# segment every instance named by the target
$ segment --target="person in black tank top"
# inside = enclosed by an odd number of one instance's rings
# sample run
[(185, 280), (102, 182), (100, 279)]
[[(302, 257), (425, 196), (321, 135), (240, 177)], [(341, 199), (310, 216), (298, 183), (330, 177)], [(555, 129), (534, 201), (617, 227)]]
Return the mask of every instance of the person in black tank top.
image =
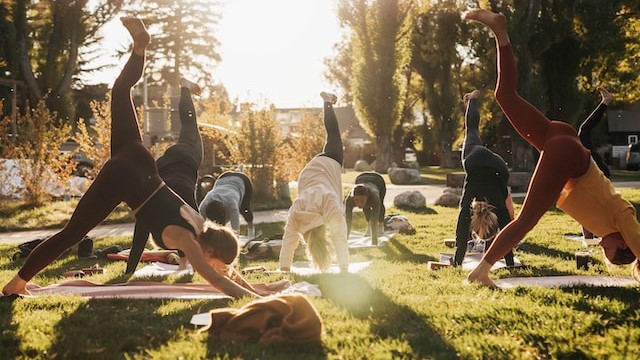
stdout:
[[(242, 280), (232, 281), (229, 266), (235, 262), (239, 252), (237, 239), (232, 232), (213, 226), (205, 226), (203, 218), (189, 205), (165, 185), (160, 177), (153, 157), (143, 144), (139, 130), (136, 113), (131, 96), (131, 89), (139, 80), (143, 73), (145, 53), (150, 37), (142, 21), (136, 18), (124, 17), (120, 19), (133, 38), (133, 51), (112, 89), (111, 113), (112, 117), (111, 157), (105, 164), (92, 184), (80, 200), (71, 218), (62, 230), (43, 242), (33, 250), (17, 274), (2, 289), (3, 294), (27, 294), (26, 285), (37, 273), (64, 253), (67, 249), (81, 241), (87, 233), (105, 219), (120, 202), (124, 201), (136, 215), (138, 221), (153, 233), (165, 248), (182, 250), (196, 272), (216, 288), (226, 294), (234, 297), (249, 296), (259, 296), (251, 286)], [(164, 207), (159, 212), (158, 204)]]
[[(179, 137), (177, 142), (165, 150), (164, 154), (156, 160), (160, 177), (168, 187), (190, 206), (197, 210), (195, 195), (195, 189), (198, 177), (198, 170), (202, 163), (203, 155), (202, 139), (198, 128), (195, 108), (191, 97), (192, 93), (198, 95), (202, 92), (201, 88), (196, 84), (183, 78), (180, 82), (181, 92), (179, 104), (179, 114), (181, 125)], [(136, 222), (131, 248), (125, 273), (132, 274), (135, 270), (147, 243), (150, 231), (139, 222)], [(186, 269), (186, 260), (183, 252), (179, 251), (180, 259), (180, 269)], [(153, 234), (154, 240), (158, 246), (163, 247), (161, 237), (157, 234)]]
[[(465, 117), (465, 135), (462, 156), (462, 164), (466, 174), (465, 178), (456, 228), (456, 249), (453, 265), (461, 265), (467, 250), (468, 241), (474, 237), (480, 237), (485, 243), (485, 248), (489, 247), (491, 240), (499, 230), (508, 224), (513, 219), (513, 206), (508, 187), (509, 173), (506, 163), (501, 157), (484, 146), (480, 138), (479, 127), (480, 116), (478, 106), (480, 91), (476, 90), (464, 96), (467, 106)], [(513, 254), (511, 250), (504, 258), (508, 266), (514, 266)], [(473, 215), (477, 220), (482, 217), (483, 221), (472, 221), (473, 209), (479, 209)]]

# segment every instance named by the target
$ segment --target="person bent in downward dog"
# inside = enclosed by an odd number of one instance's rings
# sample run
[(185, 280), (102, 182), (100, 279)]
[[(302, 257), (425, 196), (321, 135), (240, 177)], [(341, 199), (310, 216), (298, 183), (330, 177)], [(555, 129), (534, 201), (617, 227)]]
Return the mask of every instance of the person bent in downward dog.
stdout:
[[(179, 81), (181, 93), (179, 103), (179, 114), (181, 125), (179, 137), (177, 142), (165, 150), (164, 154), (156, 160), (159, 175), (166, 185), (185, 201), (191, 208), (196, 209), (195, 190), (198, 177), (198, 170), (202, 163), (203, 157), (203, 149), (201, 136), (198, 128), (195, 108), (192, 99), (191, 94), (201, 95), (202, 89), (196, 84), (183, 78)], [(135, 270), (145, 247), (150, 231), (139, 223), (135, 224), (132, 246), (127, 263), (126, 274), (132, 274)], [(186, 269), (186, 260), (183, 253), (179, 252), (180, 258), (179, 269)]]
[(347, 225), (347, 234), (349, 234), (352, 226), (352, 214), (354, 206), (360, 207), (364, 211), (365, 218), (368, 224), (368, 231), (371, 235), (372, 245), (378, 245), (378, 233), (384, 231), (384, 219), (386, 210), (383, 202), (386, 192), (386, 185), (382, 176), (375, 172), (365, 172), (358, 175), (355, 180), (355, 185), (345, 200), (345, 214)]
[[(541, 153), (521, 210), (517, 217), (500, 231), (493, 243), (484, 255), (482, 261), (468, 276), (469, 282), (478, 282), (488, 286), (495, 286), (488, 274), (493, 264), (515, 246), (535, 225), (556, 200), (558, 207), (602, 239), (600, 243), (606, 258), (614, 264), (629, 264), (640, 256), (640, 228), (633, 205), (621, 197), (593, 160), (588, 150), (582, 144), (574, 128), (565, 122), (549, 120), (537, 109), (521, 97), (516, 90), (516, 67), (504, 15), (480, 9), (466, 12), (465, 19), (478, 21), (488, 27), (494, 34), (497, 46), (498, 68), (497, 86), (495, 92), (496, 98), (505, 115), (517, 132)], [(633, 273), (637, 274), (639, 262), (635, 262)]]
[[(480, 95), (479, 89), (463, 96), (467, 106), (465, 117), (465, 135), (462, 154), (462, 164), (465, 171), (465, 176), (456, 229), (456, 251), (454, 257), (453, 265), (457, 266), (461, 265), (467, 250), (468, 241), (472, 238), (485, 243), (485, 249), (488, 248), (499, 230), (507, 225), (513, 218), (514, 211), (511, 195), (508, 187), (509, 173), (506, 163), (500, 156), (482, 145), (479, 129), (480, 116), (478, 100)], [(507, 266), (514, 266), (513, 252), (509, 251), (504, 258)]]
[(250, 229), (253, 225), (253, 213), (251, 210), (251, 201), (253, 189), (251, 180), (244, 173), (233, 171), (228, 171), (221, 174), (215, 182), (213, 187), (207, 194), (199, 206), (199, 211), (202, 216), (219, 224), (225, 225), (230, 221), (231, 227), (238, 235), (240, 230), (240, 226), (239, 215), (241, 214), (247, 223)]
[(335, 95), (323, 92), (321, 96), (324, 101), (324, 123), (327, 134), (327, 139), (322, 153), (310, 160), (299, 174), (298, 183), (298, 194), (289, 210), (284, 230), (283, 242), (279, 259), (281, 271), (290, 271), (295, 251), (301, 235), (307, 244), (307, 252), (313, 265), (323, 271), (328, 268), (331, 258), (331, 245), (326, 238), (325, 225), (329, 226), (331, 237), (340, 269), (344, 272), (348, 271), (348, 259), (347, 228), (343, 212), (342, 200), (343, 196), (341, 175), (343, 159), (343, 147), (338, 123), (333, 107), (337, 99)]
[(259, 296), (254, 290), (231, 279), (229, 268), (235, 261), (239, 252), (237, 239), (234, 234), (223, 228), (205, 225), (201, 216), (161, 180), (153, 156), (144, 145), (139, 131), (136, 113), (131, 96), (131, 89), (139, 80), (143, 73), (145, 53), (150, 37), (142, 21), (136, 18), (125, 17), (120, 20), (133, 38), (133, 50), (121, 73), (113, 85), (111, 108), (112, 119), (111, 130), (111, 157), (104, 165), (89, 188), (80, 200), (72, 216), (62, 230), (43, 242), (33, 250), (19, 271), (2, 289), (3, 294), (28, 294), (26, 287), (27, 282), (71, 247), (81, 241), (88, 232), (103, 221), (120, 202), (124, 201), (132, 210), (138, 222), (153, 234), (155, 242), (164, 249), (183, 251), (196, 272), (217, 289), (230, 296)]

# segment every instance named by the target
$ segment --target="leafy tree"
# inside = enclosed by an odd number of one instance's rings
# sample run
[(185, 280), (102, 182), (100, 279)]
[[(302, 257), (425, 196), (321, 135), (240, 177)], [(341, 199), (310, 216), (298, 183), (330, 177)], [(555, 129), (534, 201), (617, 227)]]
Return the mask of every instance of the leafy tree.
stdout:
[(220, 56), (215, 49), (220, 45), (214, 34), (214, 29), (220, 17), (219, 13), (215, 11), (219, 3), (206, 0), (143, 0), (133, 4), (130, 9), (144, 19), (153, 38), (148, 48), (147, 65), (148, 71), (161, 73), (163, 81), (174, 83), (178, 81), (181, 74), (188, 75), (199, 82), (212, 83), (212, 75), (213, 63), (220, 61)]
[(286, 140), (286, 144), (283, 152), (287, 155), (286, 164), (283, 164), (283, 172), (288, 180), (296, 180), (300, 172), (312, 158), (322, 151), (326, 137), (326, 131), (324, 128), (322, 117), (319, 113), (307, 111), (303, 113), (303, 117), (295, 129)]
[(29, 99), (36, 102), (50, 92), (47, 98), (49, 107), (57, 112), (59, 118), (69, 121), (74, 119), (74, 109), (71, 90), (77, 75), (85, 70), (87, 62), (94, 52), (87, 47), (94, 44), (101, 39), (98, 31), (104, 24), (112, 19), (121, 7), (122, 0), (102, 1), (90, 6), (88, 0), (51, 0), (39, 1), (18, 0), (10, 3), (11, 14), (0, 21), (10, 24), (15, 30), (15, 61), (10, 66), (19, 68), (19, 72), (12, 76), (25, 82)]
[(350, 50), (351, 42), (351, 38), (347, 37), (333, 46), (337, 55), (333, 58), (326, 58), (324, 61), (326, 68), (325, 78), (333, 85), (342, 90), (341, 101), (349, 105), (353, 105), (353, 95), (351, 91), (352, 73), (354, 58), (352, 53)]
[(288, 156), (282, 153), (283, 138), (275, 114), (274, 107), (258, 110), (251, 104), (244, 104), (241, 109), (239, 122), (240, 126), (238, 130), (228, 136), (225, 142), (230, 153), (228, 161), (238, 164), (244, 164), (245, 168), (254, 184), (254, 196), (259, 201), (269, 201), (277, 200), (276, 184), (285, 180), (282, 168)]
[[(71, 154), (60, 154), (61, 145), (70, 137), (71, 129), (69, 124), (56, 125), (55, 119), (56, 114), (49, 111), (45, 103), (45, 99), (41, 99), (35, 109), (27, 109), (26, 114), (18, 117), (19, 129), (19, 139), (18, 143), (6, 142), (3, 156), (16, 160), (19, 165), (18, 172), (25, 187), (21, 190), (25, 203), (36, 206), (42, 204), (51, 198), (49, 190), (56, 186), (66, 188), (67, 183), (70, 178), (75, 167)], [(5, 133), (11, 122), (7, 117), (0, 124)]]
[(368, 1), (364, 0), (340, 1), (338, 13), (343, 25), (351, 30), (350, 50), (353, 54), (353, 62), (350, 86), (354, 101), (354, 108), (363, 128), (376, 140), (376, 171), (385, 173), (391, 162), (392, 131), (401, 119), (404, 99), (402, 95), (406, 84), (406, 79), (403, 72), (408, 64), (410, 52), (409, 45), (410, 13), (413, 5), (413, 1), (391, 0)]
[(463, 60), (457, 49), (457, 45), (460, 41), (461, 28), (460, 11), (455, 0), (426, 5), (425, 10), (416, 18), (413, 34), (413, 41), (414, 45), (411, 65), (420, 75), (424, 82), (424, 89), (425, 107), (434, 126), (429, 130), (438, 132), (439, 146), (442, 153), (441, 167), (454, 167), (459, 163), (453, 159), (452, 145), (459, 132), (462, 106), (460, 93), (456, 85), (460, 83), (459, 75)]
[(202, 107), (202, 112), (198, 117), (198, 122), (225, 127), (232, 126), (230, 113), (233, 109), (233, 105), (229, 99), (228, 93), (226, 89), (223, 85), (215, 85), (210, 90), (210, 94), (207, 98), (200, 101), (199, 102)]
[(93, 180), (105, 163), (110, 157), (111, 123), (110, 94), (105, 101), (92, 101), (90, 105), (95, 120), (95, 124), (91, 126), (85, 120), (81, 119), (78, 124), (76, 132), (72, 139), (79, 144), (78, 151), (84, 154), (94, 164), (93, 168), (86, 171), (85, 176), (91, 180)]

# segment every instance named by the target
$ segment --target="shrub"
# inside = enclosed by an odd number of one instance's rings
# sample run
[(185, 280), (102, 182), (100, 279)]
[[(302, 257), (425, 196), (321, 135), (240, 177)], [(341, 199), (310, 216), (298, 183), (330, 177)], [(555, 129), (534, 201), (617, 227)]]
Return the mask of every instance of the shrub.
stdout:
[[(5, 142), (2, 156), (15, 160), (17, 164), (17, 173), (22, 179), (22, 187), (15, 189), (23, 198), (26, 204), (38, 206), (52, 198), (51, 191), (57, 186), (65, 189), (75, 167), (71, 154), (61, 154), (61, 145), (71, 136), (71, 126), (56, 122), (56, 113), (50, 112), (46, 105), (45, 100), (41, 99), (35, 108), (28, 108), (24, 116), (17, 117), (18, 137), (18, 142)], [(4, 118), (1, 123), (4, 133), (8, 133), (12, 119)]]

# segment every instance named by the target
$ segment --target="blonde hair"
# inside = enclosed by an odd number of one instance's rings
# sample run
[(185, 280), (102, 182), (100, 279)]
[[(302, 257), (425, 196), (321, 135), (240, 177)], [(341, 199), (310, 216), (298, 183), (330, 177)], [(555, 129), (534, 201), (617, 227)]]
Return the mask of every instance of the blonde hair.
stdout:
[(480, 240), (490, 240), (496, 235), (499, 229), (498, 217), (492, 210), (496, 208), (485, 201), (479, 201), (474, 198), (471, 205), (471, 221), (470, 225), (473, 236)]
[(321, 225), (310, 230), (304, 234), (304, 238), (307, 244), (307, 254), (314, 266), (323, 271), (327, 269), (330, 263), (333, 247), (331, 243), (327, 240), (325, 226)]

